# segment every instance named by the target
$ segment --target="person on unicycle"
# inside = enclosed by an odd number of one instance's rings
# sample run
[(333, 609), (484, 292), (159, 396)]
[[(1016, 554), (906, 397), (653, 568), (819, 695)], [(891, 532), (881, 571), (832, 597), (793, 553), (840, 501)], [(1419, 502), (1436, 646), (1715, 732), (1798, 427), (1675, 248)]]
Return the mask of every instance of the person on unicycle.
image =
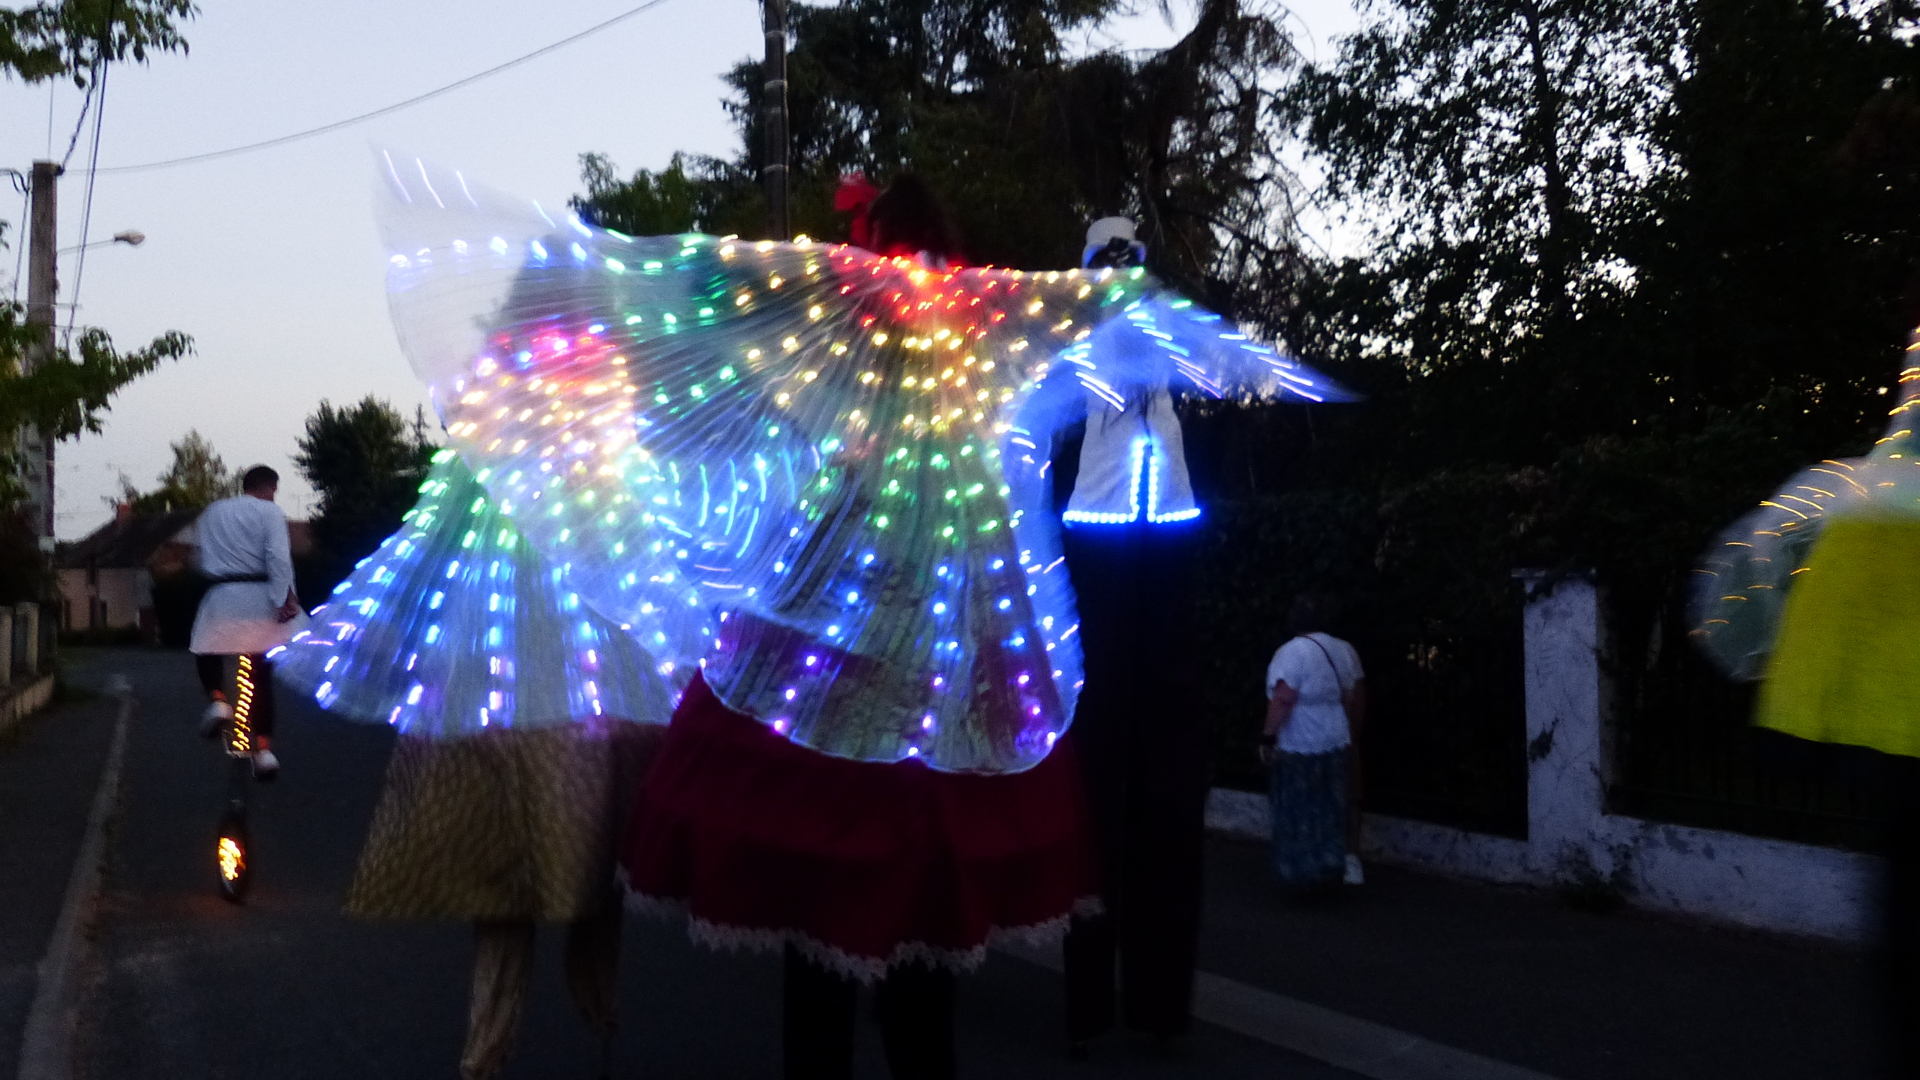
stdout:
[(190, 644), (202, 685), (210, 700), (199, 729), (209, 739), (234, 719), (234, 704), (230, 696), (227, 658), (249, 657), (251, 703), (249, 752), (255, 779), (269, 779), (278, 773), (279, 763), (270, 747), (274, 715), (273, 679), (266, 652), (287, 643), (308, 621), (294, 591), (288, 524), (275, 500), (279, 475), (264, 464), (247, 470), (242, 479), (242, 494), (215, 502), (203, 512), (196, 523), (199, 568), (210, 586), (198, 608)]

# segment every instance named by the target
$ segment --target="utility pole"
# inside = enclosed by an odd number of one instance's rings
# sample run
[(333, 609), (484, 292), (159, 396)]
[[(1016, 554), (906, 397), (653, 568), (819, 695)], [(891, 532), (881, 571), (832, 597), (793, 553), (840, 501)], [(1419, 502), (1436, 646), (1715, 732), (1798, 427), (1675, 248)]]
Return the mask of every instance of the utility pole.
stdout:
[(788, 202), (790, 157), (787, 106), (787, 0), (764, 0), (765, 48), (763, 103), (767, 143), (764, 175), (768, 209), (768, 232), (771, 239), (790, 240), (792, 233)]
[[(53, 161), (35, 161), (32, 166), (30, 188), (30, 232), (27, 323), (34, 333), (25, 358), (28, 372), (52, 360), (54, 345), (57, 254), (57, 181), (63, 169)], [(31, 426), (23, 431), (21, 449), (25, 464), (24, 484), (27, 489), (31, 525), (43, 549), (51, 552), (54, 539), (54, 445), (52, 439)]]

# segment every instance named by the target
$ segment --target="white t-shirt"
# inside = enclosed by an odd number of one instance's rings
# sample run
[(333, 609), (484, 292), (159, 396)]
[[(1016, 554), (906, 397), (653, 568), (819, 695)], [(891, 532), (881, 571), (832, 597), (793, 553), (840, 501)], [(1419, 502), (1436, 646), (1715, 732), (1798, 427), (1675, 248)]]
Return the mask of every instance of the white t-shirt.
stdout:
[(1349, 643), (1324, 632), (1294, 638), (1277, 649), (1267, 671), (1266, 684), (1269, 698), (1277, 684), (1284, 681), (1299, 694), (1290, 718), (1279, 734), (1278, 750), (1296, 754), (1320, 754), (1340, 749), (1352, 743), (1349, 724), (1342, 702), (1342, 692), (1349, 691), (1364, 677), (1358, 652)]

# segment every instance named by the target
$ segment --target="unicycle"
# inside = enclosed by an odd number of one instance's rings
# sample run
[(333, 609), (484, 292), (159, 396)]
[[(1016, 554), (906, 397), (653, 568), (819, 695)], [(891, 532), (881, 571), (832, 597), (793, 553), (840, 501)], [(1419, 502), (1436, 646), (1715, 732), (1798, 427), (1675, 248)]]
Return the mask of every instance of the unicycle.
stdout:
[(219, 876), (219, 890), (223, 899), (236, 904), (243, 902), (251, 881), (253, 868), (250, 856), (247, 823), (248, 798), (252, 775), (253, 733), (251, 723), (256, 691), (253, 657), (240, 654), (233, 665), (232, 688), (233, 717), (227, 723), (223, 743), (229, 759), (226, 808), (220, 820), (215, 852)]

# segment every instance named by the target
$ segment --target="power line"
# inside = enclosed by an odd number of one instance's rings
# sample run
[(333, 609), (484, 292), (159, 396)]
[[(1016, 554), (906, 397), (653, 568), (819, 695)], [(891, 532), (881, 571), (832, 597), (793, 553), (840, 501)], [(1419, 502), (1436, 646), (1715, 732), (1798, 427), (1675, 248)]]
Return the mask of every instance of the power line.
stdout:
[(11, 301), (18, 301), (27, 245), (23, 240), (30, 218), (31, 187), (18, 170), (6, 169), (9, 178), (22, 194), (23, 205), (12, 242), (16, 250), (16, 265), (11, 286)]
[(77, 146), (77, 142), (86, 125), (89, 113), (98, 85), (101, 61), (96, 60), (93, 66), (92, 74), (83, 100), (83, 104), (67, 149), (61, 161), (61, 170), (65, 170)]
[(490, 77), (582, 40), (667, 2), (668, 0), (649, 1), (573, 35), (496, 66), (408, 99), (352, 117), (296, 133), (216, 151), (135, 165), (100, 168), (93, 170), (98, 173), (123, 173), (149, 170), (218, 159), (290, 143), (338, 130), (417, 105)]
[(64, 339), (70, 342), (77, 317), (81, 288), (87, 256), (87, 243), (90, 231), (91, 213), (95, 192), (95, 185), (106, 101), (106, 81), (110, 65), (103, 61), (97, 67), (89, 93), (98, 98), (93, 111), (94, 121), (89, 167), (84, 199), (81, 232), (81, 244), (78, 254), (69, 319)]

